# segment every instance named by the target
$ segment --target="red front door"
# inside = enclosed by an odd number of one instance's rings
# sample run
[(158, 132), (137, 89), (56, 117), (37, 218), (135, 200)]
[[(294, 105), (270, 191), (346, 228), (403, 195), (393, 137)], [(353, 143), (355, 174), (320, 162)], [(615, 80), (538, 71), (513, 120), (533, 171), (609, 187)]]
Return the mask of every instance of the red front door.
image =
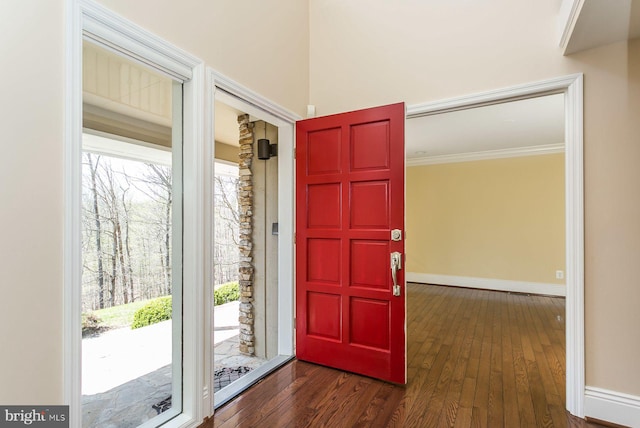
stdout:
[[(305, 120), (297, 122), (296, 191), (297, 208), (296, 229), (296, 354), (299, 359), (398, 383), (406, 383), (404, 251), (404, 103)], [(393, 280), (392, 263), (396, 266), (396, 288)]]

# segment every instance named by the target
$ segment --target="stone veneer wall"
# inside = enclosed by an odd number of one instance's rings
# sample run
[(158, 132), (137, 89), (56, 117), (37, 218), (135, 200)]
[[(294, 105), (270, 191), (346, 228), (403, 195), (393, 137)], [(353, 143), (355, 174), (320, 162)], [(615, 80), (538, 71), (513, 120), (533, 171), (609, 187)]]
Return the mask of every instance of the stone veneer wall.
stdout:
[(240, 253), (239, 266), (239, 288), (240, 292), (239, 319), (240, 332), (239, 337), (239, 352), (248, 355), (255, 355), (254, 336), (253, 289), (254, 270), (253, 261), (253, 223), (253, 184), (251, 167), (253, 155), (253, 124), (249, 120), (249, 114), (238, 116), (238, 122), (240, 130), (239, 172), (238, 197), (240, 216), (240, 240), (239, 249)]

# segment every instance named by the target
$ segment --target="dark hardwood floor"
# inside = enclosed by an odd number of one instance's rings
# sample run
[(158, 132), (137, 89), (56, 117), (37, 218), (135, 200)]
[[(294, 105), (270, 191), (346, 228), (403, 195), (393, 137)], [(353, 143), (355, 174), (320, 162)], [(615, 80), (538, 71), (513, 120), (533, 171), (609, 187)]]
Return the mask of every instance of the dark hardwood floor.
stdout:
[(408, 385), (400, 386), (299, 361), (291, 362), (218, 410), (203, 426), (228, 427), (597, 427), (601, 426), (571, 416), (564, 410), (565, 380), (564, 299), (427, 285), (408, 284)]

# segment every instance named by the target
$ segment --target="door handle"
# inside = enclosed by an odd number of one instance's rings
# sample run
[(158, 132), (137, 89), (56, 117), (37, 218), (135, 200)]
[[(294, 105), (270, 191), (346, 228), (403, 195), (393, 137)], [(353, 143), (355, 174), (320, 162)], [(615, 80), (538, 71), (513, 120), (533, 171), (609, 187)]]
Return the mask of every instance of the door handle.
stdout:
[(401, 291), (401, 287), (397, 282), (397, 271), (403, 268), (401, 266), (401, 261), (402, 257), (400, 252), (391, 252), (390, 257), (391, 272), (393, 283), (393, 296), (400, 296)]

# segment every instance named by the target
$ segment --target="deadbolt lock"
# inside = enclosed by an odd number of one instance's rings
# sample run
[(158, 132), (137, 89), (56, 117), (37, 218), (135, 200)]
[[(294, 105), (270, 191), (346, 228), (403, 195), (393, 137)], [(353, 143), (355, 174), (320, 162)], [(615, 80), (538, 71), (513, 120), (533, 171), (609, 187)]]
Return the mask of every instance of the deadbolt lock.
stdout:
[(399, 229), (393, 229), (391, 232), (391, 240), (394, 241), (401, 241), (402, 237), (402, 231)]

